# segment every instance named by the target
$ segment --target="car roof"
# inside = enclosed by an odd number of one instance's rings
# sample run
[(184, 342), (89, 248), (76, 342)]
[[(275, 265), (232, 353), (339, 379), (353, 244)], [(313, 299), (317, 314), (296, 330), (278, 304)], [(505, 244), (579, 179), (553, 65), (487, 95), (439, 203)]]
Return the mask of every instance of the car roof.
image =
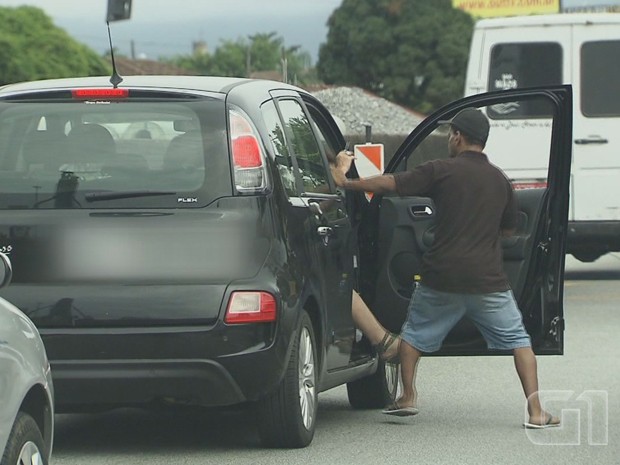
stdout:
[[(292, 85), (276, 81), (231, 77), (197, 76), (162, 75), (153, 75), (147, 76), (139, 75), (123, 77), (123, 81), (117, 86), (121, 88), (145, 88), (223, 93), (227, 94), (231, 89), (241, 86), (246, 85), (263, 89), (288, 89), (298, 91), (304, 91)], [(0, 95), (12, 93), (93, 87), (100, 87), (105, 88), (112, 87), (109, 76), (99, 76), (95, 77), (85, 77), (54, 79), (8, 84), (0, 88)]]

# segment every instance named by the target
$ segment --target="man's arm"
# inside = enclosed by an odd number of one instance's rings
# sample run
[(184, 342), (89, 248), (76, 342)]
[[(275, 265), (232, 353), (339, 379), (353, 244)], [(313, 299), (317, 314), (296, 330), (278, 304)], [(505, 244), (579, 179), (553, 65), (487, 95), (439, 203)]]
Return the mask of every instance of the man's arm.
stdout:
[(337, 186), (348, 190), (352, 190), (377, 193), (381, 194), (383, 193), (396, 191), (396, 183), (392, 174), (371, 177), (363, 179), (358, 179), (354, 180), (346, 178), (346, 174), (349, 170), (354, 158), (353, 153), (342, 151), (336, 156), (336, 164), (331, 166), (332, 175)]
[(500, 225), (500, 235), (504, 237), (512, 237), (518, 230), (522, 229), (522, 225), (518, 224), (524, 220), (519, 215), (517, 201), (513, 188), (509, 184), (509, 197), (508, 202), (503, 213)]
[(396, 191), (396, 184), (394, 178), (391, 174), (386, 175), (380, 175), (368, 178), (351, 180), (345, 177), (340, 181), (335, 179), (335, 181), (338, 186), (348, 190), (351, 190), (367, 192), (371, 192), (379, 194)]

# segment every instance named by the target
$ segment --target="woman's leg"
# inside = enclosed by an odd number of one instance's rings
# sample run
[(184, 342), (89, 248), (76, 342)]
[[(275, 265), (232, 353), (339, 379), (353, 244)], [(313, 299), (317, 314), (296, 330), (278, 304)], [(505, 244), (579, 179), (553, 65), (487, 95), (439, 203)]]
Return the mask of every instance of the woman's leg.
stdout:
[[(363, 300), (355, 290), (353, 290), (352, 301), (352, 316), (355, 324), (368, 339), (373, 346), (381, 343), (388, 332), (379, 322), (372, 313)], [(398, 339), (388, 346), (383, 354), (383, 358), (388, 359), (398, 354), (400, 340)]]

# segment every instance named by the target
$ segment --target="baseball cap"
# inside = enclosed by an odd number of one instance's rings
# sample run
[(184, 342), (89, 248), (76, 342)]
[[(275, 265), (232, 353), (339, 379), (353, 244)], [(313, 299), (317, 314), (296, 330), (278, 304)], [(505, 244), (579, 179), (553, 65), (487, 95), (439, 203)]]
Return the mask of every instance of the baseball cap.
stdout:
[(473, 107), (469, 107), (460, 111), (451, 119), (438, 121), (438, 124), (449, 124), (458, 130), (461, 131), (472, 138), (486, 143), (489, 133), (489, 122), (487, 118), (479, 109)]

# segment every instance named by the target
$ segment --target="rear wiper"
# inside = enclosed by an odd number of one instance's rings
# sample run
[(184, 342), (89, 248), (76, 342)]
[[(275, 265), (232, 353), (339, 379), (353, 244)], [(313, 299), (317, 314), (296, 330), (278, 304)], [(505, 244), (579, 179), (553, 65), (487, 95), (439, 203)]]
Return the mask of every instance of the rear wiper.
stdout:
[(102, 192), (87, 193), (84, 197), (87, 202), (92, 202), (110, 200), (133, 198), (155, 196), (164, 196), (177, 195), (177, 192), (167, 191), (141, 190), (135, 191)]

